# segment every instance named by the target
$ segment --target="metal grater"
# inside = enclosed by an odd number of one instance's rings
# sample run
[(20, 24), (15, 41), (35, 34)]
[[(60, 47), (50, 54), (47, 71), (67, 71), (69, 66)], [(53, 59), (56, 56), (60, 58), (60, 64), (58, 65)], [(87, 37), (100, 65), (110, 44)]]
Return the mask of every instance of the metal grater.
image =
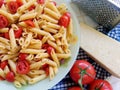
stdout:
[(72, 0), (72, 2), (76, 3), (82, 10), (94, 20), (99, 24), (105, 27), (110, 30), (111, 29), (117, 24), (120, 22), (120, 0)]

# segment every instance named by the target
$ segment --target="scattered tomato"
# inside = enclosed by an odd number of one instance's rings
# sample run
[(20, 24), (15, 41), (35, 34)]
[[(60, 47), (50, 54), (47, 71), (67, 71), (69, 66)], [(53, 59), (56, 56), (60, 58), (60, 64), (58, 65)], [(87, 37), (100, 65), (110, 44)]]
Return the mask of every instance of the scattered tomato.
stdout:
[(21, 74), (27, 74), (30, 70), (30, 65), (27, 60), (20, 60), (22, 61), (18, 61), (17, 64), (16, 68), (18, 73)]
[(8, 26), (8, 20), (4, 15), (0, 15), (0, 28), (6, 28), (4, 27)]
[(4, 78), (0, 76), (0, 81), (4, 80)]
[(34, 22), (31, 20), (26, 20), (24, 21), (28, 26), (35, 27)]
[(73, 86), (75, 87), (71, 87), (66, 90), (83, 90), (78, 86)]
[(23, 32), (22, 28), (18, 28), (20, 29), (14, 31), (15, 37), (16, 38), (20, 38), (22, 34), (22, 30)]
[(70, 76), (72, 79), (74, 81), (79, 84), (80, 84), (81, 88), (84, 88), (81, 86), (85, 84), (89, 84), (95, 79), (96, 73), (96, 72), (94, 68), (90, 63), (85, 60), (76, 60), (76, 61), (70, 71)]
[(7, 64), (8, 66), (8, 61), (6, 60), (1, 62), (0, 63), (0, 67), (3, 71), (6, 66)]
[(7, 73), (6, 76), (6, 80), (10, 82), (13, 82), (15, 79), (14, 73), (11, 71)]
[(19, 6), (18, 5), (16, 1), (9, 1), (7, 4), (9, 11), (13, 14), (15, 14), (16, 13)]
[(4, 4), (4, 0), (0, 0), (0, 9), (3, 4)]
[(31, 5), (33, 6), (30, 6), (29, 11), (33, 10), (34, 8), (35, 10), (35, 5)]
[(26, 60), (26, 59), (28, 55), (27, 53), (20, 53), (19, 56), (18, 60), (21, 61)]
[(44, 4), (45, 1), (43, 0), (38, 0), (36, 1), (40, 4)]
[(70, 20), (70, 13), (67, 12), (61, 16), (59, 20), (59, 23), (58, 24), (65, 27), (65, 28), (68, 27)]
[(90, 85), (89, 90), (113, 90), (112, 86), (111, 85), (108, 81), (100, 79), (97, 79), (93, 81)]
[(50, 56), (52, 50), (54, 50), (54, 48), (48, 44), (43, 44), (42, 48), (47, 50), (47, 52)]
[(23, 4), (22, 0), (16, 0), (16, 2), (18, 5), (18, 7), (22, 6)]
[(46, 75), (48, 76), (49, 74), (49, 65), (48, 64), (44, 64), (41, 68), (44, 70), (45, 70)]

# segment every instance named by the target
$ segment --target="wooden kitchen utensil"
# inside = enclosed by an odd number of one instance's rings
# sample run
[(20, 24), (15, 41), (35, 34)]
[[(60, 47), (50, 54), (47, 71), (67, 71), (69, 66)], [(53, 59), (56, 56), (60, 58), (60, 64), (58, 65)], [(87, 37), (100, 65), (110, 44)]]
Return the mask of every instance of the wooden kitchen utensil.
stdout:
[(80, 30), (81, 40), (81, 44), (80, 44), (82, 49), (86, 51), (91, 57), (105, 69), (113, 75), (120, 78), (120, 42), (117, 41), (105, 35), (89, 26), (85, 24), (81, 23), (80, 22), (80, 26), (81, 32)]

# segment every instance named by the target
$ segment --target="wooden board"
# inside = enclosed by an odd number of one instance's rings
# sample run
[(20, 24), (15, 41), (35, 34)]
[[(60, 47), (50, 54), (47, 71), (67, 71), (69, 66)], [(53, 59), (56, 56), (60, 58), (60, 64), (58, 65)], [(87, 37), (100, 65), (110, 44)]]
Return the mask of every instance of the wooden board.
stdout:
[(82, 23), (80, 23), (80, 28), (81, 32), (80, 30), (81, 38), (81, 44), (80, 44), (82, 49), (84, 50), (97, 62), (105, 69), (113, 75), (120, 78), (120, 42), (117, 41), (103, 34), (87, 25)]

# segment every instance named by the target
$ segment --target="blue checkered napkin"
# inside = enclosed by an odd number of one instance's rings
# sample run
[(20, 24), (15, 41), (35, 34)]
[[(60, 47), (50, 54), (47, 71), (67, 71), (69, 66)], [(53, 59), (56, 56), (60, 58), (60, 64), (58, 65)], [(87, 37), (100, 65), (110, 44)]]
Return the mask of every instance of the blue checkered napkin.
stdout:
[(114, 39), (118, 41), (120, 41), (120, 22), (117, 26), (110, 31), (109, 30), (108, 36), (109, 36)]

